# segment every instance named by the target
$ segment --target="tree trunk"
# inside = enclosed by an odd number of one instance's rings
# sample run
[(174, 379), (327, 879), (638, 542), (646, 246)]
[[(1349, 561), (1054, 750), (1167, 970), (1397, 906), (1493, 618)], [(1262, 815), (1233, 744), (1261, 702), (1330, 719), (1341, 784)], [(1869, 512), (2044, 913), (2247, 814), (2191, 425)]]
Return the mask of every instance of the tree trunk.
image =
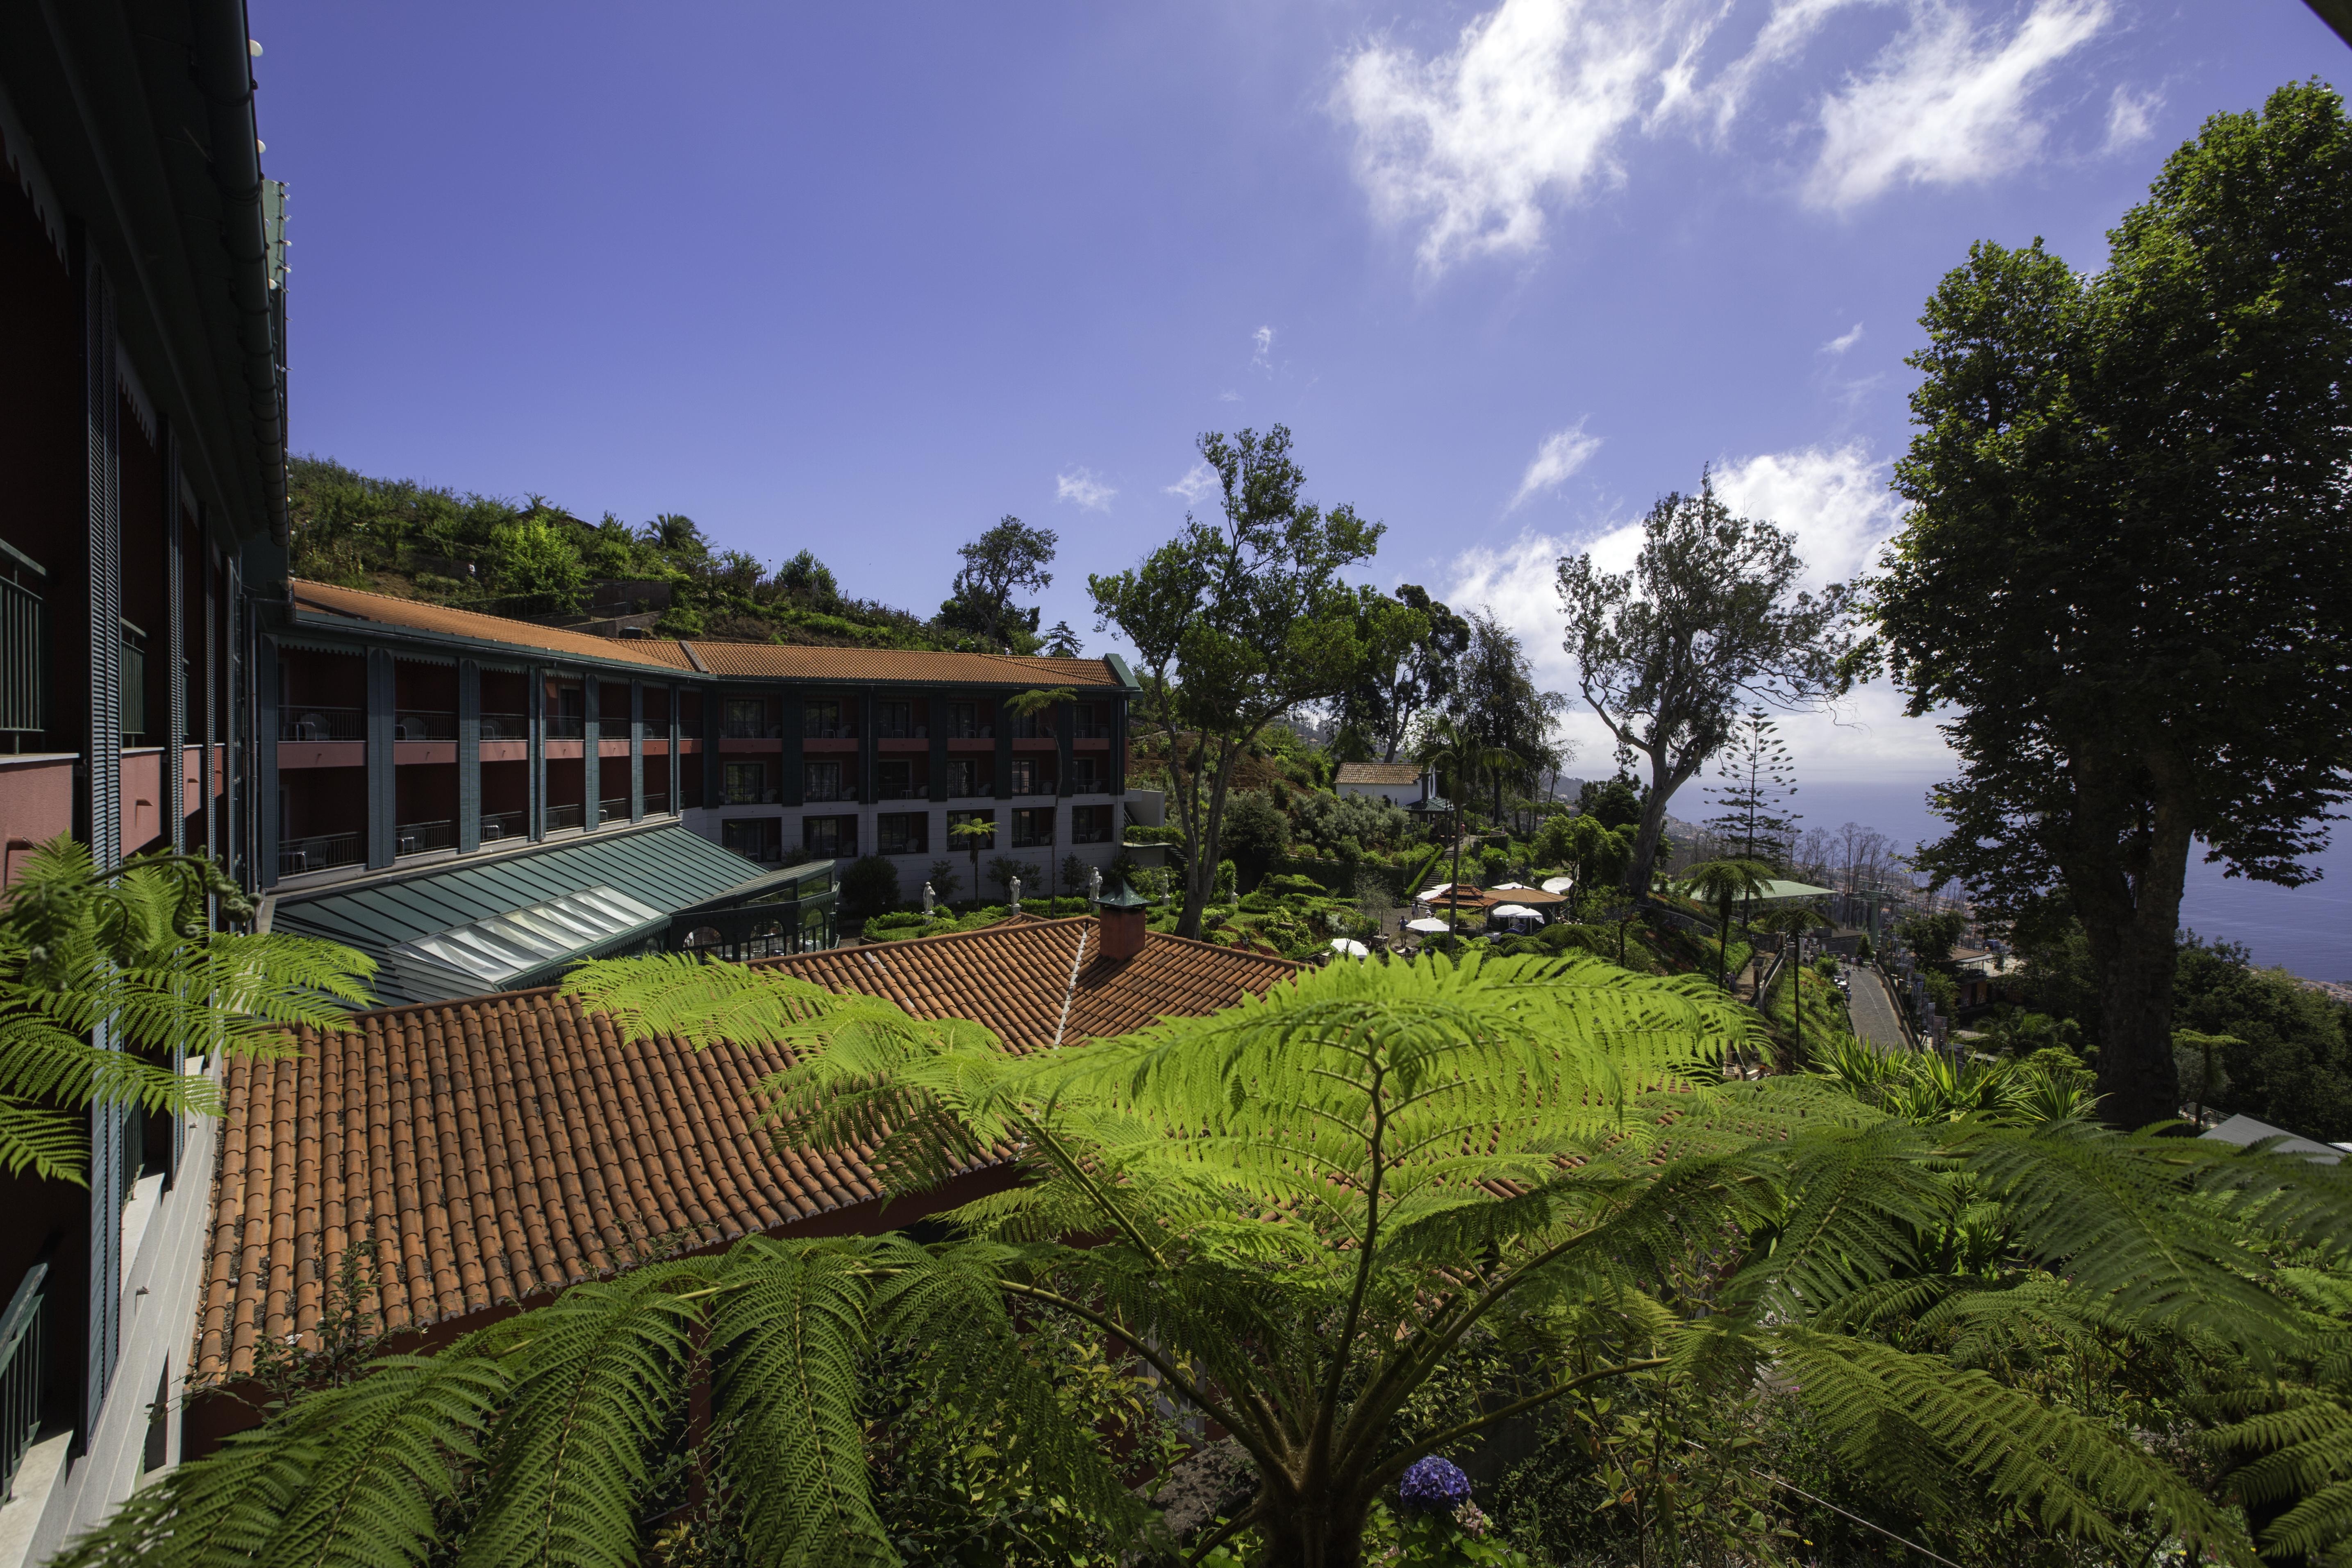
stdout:
[[(2144, 760), (2158, 780), (2158, 801), (2143, 828), (2119, 803), (2098, 800), (2095, 787), (2081, 786), (2063, 860), (2066, 887), (2084, 928), (2097, 980), (2102, 1013), (2097, 1080), (2102, 1121), (2126, 1131), (2179, 1118), (2179, 1082), (2170, 1037), (2179, 910), (2191, 838), (2190, 815), (2179, 792), (2164, 789), (2165, 774), (2178, 770), (2153, 747)], [(2107, 758), (2092, 758), (2084, 774), (2096, 780)]]
[(1198, 830), (1188, 836), (1187, 851), (1190, 860), (1184, 902), (1180, 912), (1176, 934), (1190, 938), (1199, 938), (1205, 907), (1213, 891), (1217, 870), (1223, 809), (1239, 747), (1223, 742), (1206, 801), (1199, 808)]
[(1669, 770), (1654, 758), (1652, 784), (1639, 825), (1633, 854), (1623, 873), (1622, 890), (1638, 900), (1648, 893), (1667, 805), (1672, 795), (1690, 776), (1690, 770)]
[(1267, 1548), (1264, 1561), (1272, 1568), (1360, 1568), (1364, 1562), (1363, 1535), (1369, 1506), (1359, 1502), (1301, 1500), (1298, 1503), (1272, 1511), (1262, 1528)]

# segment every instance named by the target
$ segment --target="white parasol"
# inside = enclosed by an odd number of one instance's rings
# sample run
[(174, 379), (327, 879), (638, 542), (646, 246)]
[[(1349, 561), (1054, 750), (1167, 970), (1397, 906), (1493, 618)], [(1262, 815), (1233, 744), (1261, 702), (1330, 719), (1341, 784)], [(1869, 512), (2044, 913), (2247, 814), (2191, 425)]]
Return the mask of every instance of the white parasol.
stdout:
[(1507, 904), (1490, 910), (1488, 920), (1532, 920), (1541, 918), (1533, 910), (1518, 904)]
[(1364, 944), (1352, 939), (1338, 938), (1332, 940), (1329, 944), (1331, 951), (1341, 955), (1355, 958), (1370, 957), (1370, 949)]
[(1407, 922), (1405, 929), (1415, 931), (1434, 934), (1444, 934), (1450, 929), (1445, 921), (1433, 918), (1423, 918)]
[(1541, 886), (1541, 891), (1561, 895), (1569, 893), (1573, 889), (1574, 881), (1573, 877), (1560, 876), (1545, 880)]

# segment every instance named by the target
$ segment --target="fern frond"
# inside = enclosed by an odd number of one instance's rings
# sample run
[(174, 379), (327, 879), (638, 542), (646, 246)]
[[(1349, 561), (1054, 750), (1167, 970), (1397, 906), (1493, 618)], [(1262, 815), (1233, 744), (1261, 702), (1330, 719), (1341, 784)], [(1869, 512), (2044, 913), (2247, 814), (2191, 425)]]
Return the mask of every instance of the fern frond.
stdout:
[(614, 1282), (576, 1285), (551, 1304), (500, 1327), (510, 1342), (520, 1342), (512, 1396), (489, 1436), (484, 1455), (492, 1479), (458, 1555), (459, 1568), (506, 1568), (515, 1564), (561, 1563), (589, 1568), (627, 1568), (636, 1557), (636, 1508), (648, 1483), (648, 1453), (677, 1413), (700, 1305), (679, 1292), (709, 1282), (709, 1268), (698, 1264), (656, 1265)]

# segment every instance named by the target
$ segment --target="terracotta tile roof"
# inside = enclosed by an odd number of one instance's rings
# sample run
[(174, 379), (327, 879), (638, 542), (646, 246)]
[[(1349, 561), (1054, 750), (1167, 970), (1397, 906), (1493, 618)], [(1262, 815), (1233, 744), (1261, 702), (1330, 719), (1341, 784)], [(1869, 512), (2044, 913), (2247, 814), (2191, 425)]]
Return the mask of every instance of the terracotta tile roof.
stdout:
[[(362, 1013), (350, 1034), (302, 1036), (299, 1058), (230, 1066), (195, 1369), (200, 1383), (249, 1373), (257, 1334), (310, 1333), (353, 1226), (365, 1222), (376, 1240), (384, 1330), (425, 1330), (613, 1271), (666, 1246), (710, 1246), (821, 1215), (877, 1196), (863, 1150), (778, 1152), (761, 1128), (757, 1082), (789, 1058), (779, 1048), (718, 1047), (698, 1053), (669, 1037), (633, 1047), (551, 988)], [(784, 958), (771, 964), (839, 990), (888, 996), (919, 1016), (966, 1016), (990, 1026), (1015, 1050), (1126, 1032), (1162, 1016), (1205, 1014), (1266, 989), (1298, 968), (1284, 960), (1158, 934), (1125, 963), (1098, 959), (1095, 921), (1023, 918), (972, 932)]]
[(1343, 786), (1350, 784), (1381, 786), (1417, 785), (1421, 782), (1423, 770), (1414, 763), (1348, 763), (1340, 764), (1336, 775), (1337, 784)]
[(1029, 658), (990, 654), (741, 643), (696, 642), (690, 646), (711, 673), (725, 676), (803, 680), (882, 681), (929, 684), (1118, 688), (1119, 682), (1103, 659)]
[(533, 625), (528, 622), (297, 579), (289, 581), (289, 592), (299, 613), (305, 612), (538, 649), (577, 658), (685, 670), (695, 668), (677, 641), (658, 639), (617, 639)]
[(695, 641), (691, 646), (661, 638), (619, 639), (298, 579), (289, 584), (297, 611), (313, 617), (336, 617), (530, 648), (579, 658), (729, 676), (784, 680), (917, 683), (928, 685), (1118, 688), (1122, 683), (1105, 659), (1024, 658), (987, 654)]

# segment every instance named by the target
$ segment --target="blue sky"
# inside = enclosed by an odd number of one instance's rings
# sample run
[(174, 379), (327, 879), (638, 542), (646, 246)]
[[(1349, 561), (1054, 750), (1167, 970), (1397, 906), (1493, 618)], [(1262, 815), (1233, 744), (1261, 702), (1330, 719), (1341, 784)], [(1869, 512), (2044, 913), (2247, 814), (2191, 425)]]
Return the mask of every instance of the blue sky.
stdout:
[[(1743, 509), (1795, 527), (1820, 576), (1853, 572), (1895, 524), (1885, 465), (1902, 446), (1919, 304), (1975, 238), (2048, 241), (2079, 267), (2101, 263), (2105, 231), (2208, 113), (2252, 108), (2287, 79), (2342, 76), (2348, 52), (2294, 0), (2168, 6), (2093, 0), (1975, 5), (1923, 0), (1508, 0), (1498, 6), (1219, 5), (321, 5), (252, 0), (268, 169), (291, 182), (293, 445), (371, 471), (512, 497), (539, 490), (582, 514), (688, 512), (719, 542), (772, 560), (813, 548), (853, 592), (928, 612), (946, 592), (957, 545), (1007, 511), (1060, 531), (1063, 554), (1045, 612), (1091, 632), (1084, 574), (1130, 564), (1181, 519), (1199, 431), (1287, 422), (1319, 500), (1349, 501), (1390, 527), (1374, 574), (1505, 614), (1563, 689), (1550, 562), (1565, 549), (1625, 557), (1628, 520), (1711, 462)], [(1801, 763), (1813, 778), (1911, 783), (1942, 770), (1934, 730), (1867, 693), (1840, 716), (1790, 721)], [(1605, 745), (1589, 717), (1570, 720), (1589, 771), (1606, 772)]]

